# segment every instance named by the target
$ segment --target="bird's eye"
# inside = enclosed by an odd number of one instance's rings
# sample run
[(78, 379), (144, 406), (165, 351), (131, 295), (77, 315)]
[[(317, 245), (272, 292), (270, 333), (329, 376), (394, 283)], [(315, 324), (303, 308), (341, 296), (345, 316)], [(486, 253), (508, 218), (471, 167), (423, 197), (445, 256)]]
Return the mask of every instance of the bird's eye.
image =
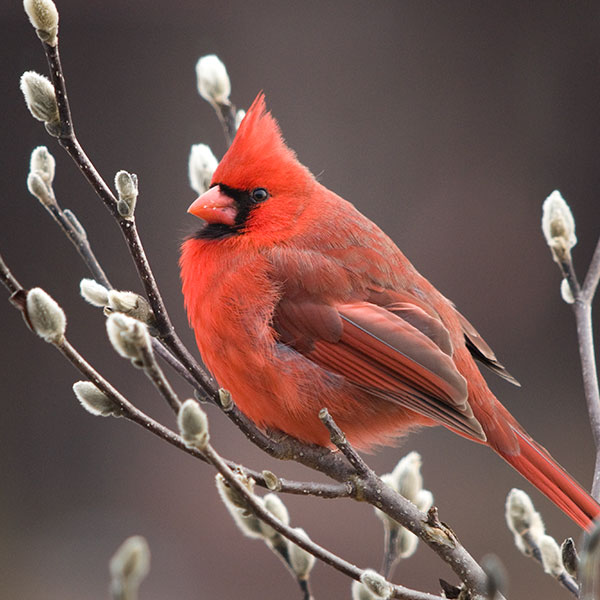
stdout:
[(262, 188), (255, 188), (251, 193), (251, 197), (253, 201), (258, 202), (262, 202), (266, 200), (269, 196), (269, 195), (266, 189)]

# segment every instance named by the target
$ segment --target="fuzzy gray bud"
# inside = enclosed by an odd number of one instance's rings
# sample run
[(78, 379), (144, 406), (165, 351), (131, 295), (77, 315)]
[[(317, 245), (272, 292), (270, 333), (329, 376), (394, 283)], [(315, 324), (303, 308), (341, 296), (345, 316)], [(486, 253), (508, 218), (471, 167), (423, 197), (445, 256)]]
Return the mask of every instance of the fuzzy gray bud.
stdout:
[(117, 210), (122, 217), (129, 219), (133, 217), (138, 194), (138, 180), (137, 175), (126, 172), (128, 171), (121, 170), (116, 173), (115, 178), (115, 187), (117, 191), (119, 199), (117, 206)]
[(28, 71), (21, 76), (20, 83), (21, 90), (23, 94), (28, 108), (34, 118), (40, 121), (51, 124), (55, 124), (59, 122), (58, 106), (53, 85), (46, 77), (33, 71)]
[(572, 538), (567, 538), (561, 545), (561, 558), (566, 571), (574, 578), (578, 578), (579, 560), (578, 553)]
[(196, 70), (198, 91), (202, 98), (213, 104), (229, 104), (229, 98), (231, 90), (231, 86), (225, 65), (216, 55), (212, 54), (201, 57), (196, 64)]
[[(316, 562), (316, 558), (310, 553), (292, 542), (288, 541), (288, 550), (291, 567), (299, 580), (305, 580), (309, 578), (310, 573)], [(304, 540), (309, 541), (310, 538), (302, 528), (294, 528), (294, 531)]]
[(144, 366), (147, 355), (151, 350), (151, 343), (149, 333), (146, 325), (135, 319), (120, 313), (114, 313), (108, 317), (106, 325), (109, 339), (114, 348), (122, 357), (131, 359), (135, 366)]
[[(218, 474), (215, 479), (219, 494), (228, 511), (234, 520), (239, 529), (247, 536), (251, 538), (264, 538), (262, 527), (262, 521), (252, 513), (247, 511), (245, 499), (234, 489), (228, 485), (222, 475)], [(240, 473), (235, 476), (252, 492), (254, 481)]]
[(114, 596), (118, 598), (133, 598), (137, 596), (137, 590), (141, 582), (148, 574), (150, 567), (150, 552), (146, 540), (141, 536), (131, 536), (121, 545), (113, 556), (109, 564), (109, 568), (111, 576), (111, 586)]
[(362, 583), (359, 581), (353, 581), (351, 590), (352, 592), (352, 600), (376, 600), (377, 597)]
[(565, 277), (561, 282), (560, 290), (562, 299), (568, 304), (574, 304), (575, 300), (571, 287), (567, 279)]
[[(221, 474), (216, 475), (216, 483), (218, 491), (224, 503), (228, 506), (233, 506), (245, 510), (247, 509), (247, 502), (244, 496), (237, 490), (229, 485)], [(254, 480), (248, 477), (239, 471), (235, 476), (248, 490), (251, 493), (253, 493), (254, 485)]]
[(188, 173), (191, 188), (200, 195), (209, 189), (213, 174), (217, 167), (218, 161), (209, 146), (205, 144), (196, 144), (191, 147), (188, 164)]
[(419, 452), (411, 452), (401, 459), (393, 470), (392, 475), (394, 479), (395, 489), (406, 498), (416, 504), (417, 493), (422, 489), (423, 480), (420, 471), (422, 460)]
[(264, 479), (266, 485), (269, 490), (276, 492), (282, 490), (282, 484), (279, 478), (272, 472), (264, 469), (261, 473)]
[(374, 594), (375, 598), (382, 598), (386, 600), (391, 597), (393, 591), (393, 587), (382, 575), (371, 569), (366, 569), (361, 575), (360, 580), (367, 588), (370, 591)]
[(104, 286), (92, 279), (86, 278), (81, 280), (80, 285), (80, 294), (87, 302), (97, 307), (104, 307), (108, 305), (108, 294), (109, 290)]
[(94, 416), (101, 416), (105, 417), (112, 416), (118, 417), (122, 415), (122, 410), (118, 403), (117, 403), (103, 392), (90, 381), (78, 381), (73, 386), (73, 390), (82, 407)]
[(85, 230), (74, 213), (69, 209), (63, 209), (63, 215), (70, 223), (81, 238), (87, 238), (87, 234)]
[(518, 535), (528, 532), (532, 535), (533, 540), (537, 542), (545, 532), (545, 529), (540, 515), (535, 509), (531, 500), (527, 493), (521, 490), (513, 488), (508, 494), (506, 504), (506, 520), (509, 527), (512, 532)]
[(154, 321), (154, 316), (151, 308), (147, 300), (135, 292), (115, 290), (108, 290), (108, 302), (104, 311), (107, 316), (115, 312), (125, 314), (148, 325), (152, 325)]
[(24, 9), (39, 38), (50, 46), (56, 46), (58, 40), (57, 39), (59, 16), (56, 6), (52, 0), (23, 0)]
[[(282, 500), (274, 493), (269, 493), (263, 497), (263, 503), (265, 508), (274, 516), (285, 525), (289, 525), (289, 514)], [(277, 531), (264, 521), (261, 521), (261, 530), (265, 538), (271, 539), (280, 535)]]
[(52, 155), (45, 146), (37, 146), (32, 152), (30, 159), (30, 172), (39, 174), (47, 185), (51, 186), (53, 182), (55, 174), (56, 162)]
[(27, 179), (27, 186), (29, 193), (39, 200), (42, 205), (46, 206), (55, 204), (55, 197), (39, 172), (29, 172)]
[(26, 304), (27, 317), (32, 328), (43, 340), (49, 343), (59, 343), (63, 339), (66, 328), (66, 319), (64, 311), (50, 295), (40, 288), (33, 288), (27, 293)]
[(233, 400), (231, 394), (227, 389), (219, 388), (218, 392), (221, 405), (224, 411), (229, 411), (233, 406)]
[(208, 420), (206, 414), (195, 400), (189, 399), (182, 404), (178, 414), (178, 424), (181, 435), (185, 443), (189, 447), (194, 447), (204, 451), (209, 441)]
[(546, 241), (552, 252), (553, 258), (556, 262), (560, 263), (569, 258), (571, 249), (576, 245), (577, 241), (575, 233), (575, 222), (571, 211), (568, 205), (558, 190), (556, 190), (543, 202), (542, 230), (545, 237)]
[(558, 544), (554, 538), (548, 535), (543, 535), (539, 541), (539, 547), (545, 572), (556, 578), (561, 576), (565, 570), (562, 560), (561, 550)]

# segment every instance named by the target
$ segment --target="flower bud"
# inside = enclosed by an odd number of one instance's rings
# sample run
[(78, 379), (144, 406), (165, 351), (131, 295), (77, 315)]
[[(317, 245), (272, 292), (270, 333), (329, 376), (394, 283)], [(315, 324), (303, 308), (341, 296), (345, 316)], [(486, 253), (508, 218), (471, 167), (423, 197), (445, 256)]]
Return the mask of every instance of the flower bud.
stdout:
[[(217, 488), (223, 502), (228, 506), (233, 506), (245, 510), (247, 509), (247, 503), (245, 497), (227, 483), (222, 475), (219, 474), (215, 477)], [(254, 480), (248, 477), (239, 471), (235, 475), (238, 480), (247, 488), (250, 493), (253, 493), (254, 485)]]
[[(310, 573), (317, 559), (310, 553), (292, 542), (288, 541), (288, 550), (290, 565), (296, 576), (300, 580), (304, 580), (308, 579)], [(303, 539), (308, 541), (310, 538), (302, 528), (294, 528), (294, 531)]]
[(50, 187), (54, 179), (56, 163), (55, 159), (45, 146), (37, 146), (32, 152), (30, 159), (30, 173), (35, 173), (39, 174), (47, 185)]
[(191, 188), (200, 195), (209, 189), (213, 174), (217, 167), (218, 161), (209, 146), (205, 144), (196, 144), (191, 147), (188, 164), (188, 171)]
[(63, 310), (50, 295), (40, 288), (33, 288), (27, 293), (26, 304), (27, 318), (34, 332), (48, 343), (57, 343), (63, 340), (66, 328), (66, 318)]
[(109, 339), (114, 348), (122, 357), (131, 359), (136, 366), (143, 366), (146, 359), (146, 353), (151, 351), (151, 343), (149, 333), (146, 325), (135, 319), (120, 313), (114, 313), (108, 317), (106, 325)]
[(55, 204), (55, 199), (47, 184), (39, 172), (29, 172), (27, 179), (27, 186), (28, 190), (34, 197), (38, 199), (43, 206), (47, 206)]
[(63, 215), (69, 222), (73, 227), (78, 235), (82, 238), (87, 238), (87, 233), (84, 228), (79, 221), (75, 214), (69, 209), (63, 209)]
[[(217, 474), (215, 479), (218, 491), (222, 500), (237, 526), (245, 535), (251, 538), (264, 538), (262, 527), (262, 521), (252, 513), (247, 511), (247, 503), (243, 497), (239, 492), (228, 485), (221, 474)], [(240, 473), (235, 476), (252, 492), (254, 481)]]
[(125, 218), (131, 219), (133, 216), (138, 195), (138, 180), (137, 175), (126, 172), (128, 171), (121, 170), (116, 173), (115, 178), (115, 187), (117, 191), (119, 199), (117, 205), (117, 209), (120, 215)]
[(33, 71), (27, 71), (21, 76), (20, 83), (21, 90), (23, 94), (28, 108), (34, 118), (45, 123), (55, 124), (59, 122), (58, 106), (53, 85), (46, 77)]
[(56, 46), (57, 42), (57, 38), (59, 15), (56, 6), (52, 0), (24, 0), (24, 9), (39, 38), (44, 42), (51, 46)]
[(569, 207), (558, 190), (556, 190), (543, 202), (542, 230), (545, 237), (546, 241), (552, 252), (554, 260), (559, 263), (563, 261), (569, 257), (571, 249), (578, 242), (575, 233), (575, 222), (571, 211)]
[(90, 381), (77, 381), (73, 386), (73, 390), (82, 407), (94, 416), (101, 416), (105, 417), (112, 416), (118, 417), (122, 415), (122, 410), (118, 403), (104, 393)]
[(209, 441), (208, 420), (206, 414), (195, 400), (189, 399), (182, 404), (178, 414), (178, 424), (181, 435), (184, 441), (188, 447), (194, 447), (204, 451)]
[(148, 325), (152, 325), (154, 321), (154, 316), (151, 308), (147, 300), (135, 292), (127, 291), (121, 291), (112, 289), (108, 291), (108, 303), (104, 311), (107, 316), (115, 312), (122, 313)]
[(418, 546), (419, 538), (404, 527), (400, 527), (398, 533), (396, 545), (397, 551), (397, 557), (405, 559), (410, 557), (415, 553)]
[(562, 299), (568, 304), (574, 304), (575, 300), (574, 296), (568, 281), (565, 277), (561, 282), (560, 290)]
[(566, 570), (571, 576), (576, 578), (578, 577), (579, 563), (579, 557), (574, 542), (572, 538), (566, 538), (561, 546), (561, 556), (563, 564)]
[(364, 584), (359, 581), (353, 581), (351, 591), (352, 589), (352, 600), (376, 600), (376, 597)]
[(275, 492), (282, 490), (282, 484), (279, 478), (272, 472), (264, 469), (261, 473), (264, 479), (267, 488)]
[(521, 490), (513, 488), (508, 494), (506, 504), (506, 519), (509, 527), (513, 533), (520, 534), (528, 531), (533, 535), (534, 540), (538, 541), (545, 531), (540, 515), (535, 509), (530, 498), (527, 493)]
[(111, 311), (124, 313), (125, 314), (129, 313), (137, 307), (138, 301), (138, 294), (130, 291), (110, 290), (108, 292), (108, 305)]
[(202, 98), (213, 104), (229, 104), (229, 98), (231, 90), (231, 86), (225, 65), (216, 55), (212, 54), (201, 57), (196, 64), (196, 70), (198, 91)]
[(223, 388), (219, 388), (218, 392), (221, 405), (224, 411), (230, 410), (233, 406), (233, 400), (230, 392)]
[(422, 489), (423, 481), (420, 471), (422, 460), (420, 454), (416, 452), (411, 452), (401, 459), (393, 470), (392, 475), (394, 479), (394, 486), (396, 490), (411, 502), (415, 503), (418, 492)]
[(562, 560), (560, 547), (553, 537), (544, 534), (539, 541), (539, 545), (544, 571), (554, 577), (558, 577), (562, 575), (565, 570)]
[(80, 294), (87, 302), (97, 307), (103, 307), (108, 305), (108, 294), (109, 290), (104, 286), (92, 279), (85, 278), (80, 281)]
[(382, 575), (371, 569), (366, 569), (361, 575), (360, 580), (367, 588), (370, 591), (375, 595), (375, 598), (380, 598), (387, 599), (391, 597), (393, 591), (393, 587)]
[(141, 582), (148, 574), (150, 567), (150, 552), (146, 540), (141, 536), (132, 536), (126, 540), (118, 549), (110, 561), (109, 566), (111, 577), (111, 587), (116, 597), (136, 597), (135, 593)]
[[(274, 493), (269, 493), (262, 498), (263, 502), (266, 509), (274, 516), (285, 525), (289, 525), (289, 514), (282, 500)], [(261, 530), (265, 538), (271, 539), (280, 535), (275, 529), (265, 522), (261, 520)]]

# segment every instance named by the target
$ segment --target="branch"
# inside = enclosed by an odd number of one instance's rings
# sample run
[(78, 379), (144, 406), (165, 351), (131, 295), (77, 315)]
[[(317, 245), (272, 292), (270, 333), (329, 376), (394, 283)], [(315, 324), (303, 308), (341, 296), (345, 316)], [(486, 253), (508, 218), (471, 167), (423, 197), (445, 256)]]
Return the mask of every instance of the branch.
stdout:
[[(355, 580), (360, 581), (363, 570), (348, 562), (308, 539), (301, 536), (291, 528), (272, 515), (240, 481), (212, 447), (209, 443), (204, 450), (206, 457), (226, 480), (230, 487), (234, 488), (237, 493), (244, 497), (249, 509), (260, 519), (269, 525), (287, 539), (305, 550), (322, 561)], [(408, 600), (440, 600), (441, 597), (408, 589), (403, 586), (395, 585), (393, 589), (393, 597)]]
[[(351, 494), (355, 499), (364, 500), (377, 507), (415, 533), (439, 554), (455, 571), (477, 598), (485, 593), (485, 573), (460, 545), (451, 531), (435, 519), (427, 518), (400, 495), (385, 486), (360, 458), (340, 441), (355, 468), (351, 468), (342, 458), (324, 448), (308, 446), (290, 438), (275, 441), (264, 434), (233, 406), (225, 412), (251, 440), (270, 454), (285, 459), (293, 459), (325, 473), (337, 481), (349, 482), (358, 480), (361, 488), (354, 486)], [(117, 199), (84, 152), (75, 135), (58, 48), (43, 43), (50, 68), (51, 79), (55, 89), (60, 119), (59, 127), (53, 132), (118, 223), (125, 238), (155, 317), (159, 339), (170, 349), (174, 359), (189, 373), (188, 381), (193, 380), (197, 392), (206, 399), (216, 402), (217, 392), (214, 381), (196, 362), (181, 342), (174, 330), (143, 248), (132, 213), (122, 217)], [(177, 446), (180, 441), (174, 434), (130, 405), (130, 419), (149, 429), (164, 439)], [(83, 371), (90, 366), (79, 360), (66, 340), (60, 351)], [(92, 369), (87, 375), (94, 384), (101, 381)], [(233, 113), (231, 109), (225, 121), (230, 134)], [(345, 485), (341, 491), (346, 495), (349, 486)], [(120, 407), (125, 410), (125, 405), (121, 400)]]

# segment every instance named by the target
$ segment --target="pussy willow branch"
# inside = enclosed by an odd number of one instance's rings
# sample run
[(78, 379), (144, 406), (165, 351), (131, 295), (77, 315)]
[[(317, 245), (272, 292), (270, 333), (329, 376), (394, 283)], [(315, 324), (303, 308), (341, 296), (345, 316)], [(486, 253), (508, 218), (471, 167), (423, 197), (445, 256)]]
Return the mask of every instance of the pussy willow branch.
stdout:
[(592, 314), (592, 304), (600, 277), (600, 239), (597, 244), (582, 286), (578, 282), (570, 252), (559, 263), (562, 274), (569, 284), (574, 300), (572, 305), (575, 317), (584, 390), (590, 423), (596, 451), (595, 464), (591, 494), (596, 500), (600, 500), (600, 394), (594, 344)]
[[(383, 482), (377, 475), (363, 460), (347, 441), (345, 436), (326, 409), (322, 409), (318, 415), (330, 434), (330, 439), (356, 468), (358, 493), (362, 495), (364, 500), (377, 507), (416, 535), (433, 549), (444, 559), (467, 586), (474, 598), (487, 598), (488, 578), (482, 568), (466, 551), (460, 544), (454, 532), (437, 518), (437, 509), (431, 509), (427, 515), (418, 509), (412, 503)], [(496, 600), (502, 600), (502, 595), (497, 595)]]
[(49, 66), (50, 79), (54, 85), (61, 124), (58, 141), (71, 157), (111, 214), (116, 220), (127, 242), (137, 270), (155, 317), (159, 337), (205, 389), (208, 394), (214, 389), (212, 379), (193, 359), (175, 332), (153, 274), (145, 254), (134, 220), (124, 218), (118, 213), (116, 197), (100, 175), (82, 148), (76, 136), (72, 116), (69, 105), (64, 75), (60, 58), (58, 42), (55, 47), (42, 42)]
[[(122, 407), (132, 406), (131, 420), (170, 444), (198, 459), (204, 460), (203, 456), (196, 450), (187, 446), (179, 436), (169, 429), (156, 422), (143, 412), (138, 410), (130, 403), (120, 402), (124, 398), (120, 395), (111, 396), (114, 388), (106, 387), (102, 388), (99, 379), (95, 379), (91, 376), (96, 371), (82, 370), (87, 363), (82, 359), (77, 364), (83, 374), (96, 384), (106, 393), (120, 403)], [(282, 492), (298, 495), (313, 495), (326, 498), (350, 497), (354, 490), (350, 484), (341, 484), (302, 482), (279, 478)], [(26, 290), (14, 276), (0, 254), (0, 281), (11, 294), (11, 298), (26, 295)], [(227, 462), (232, 467), (241, 468), (245, 474), (252, 478), (263, 487), (268, 487), (262, 473), (233, 462)], [(23, 312), (22, 302), (11, 302), (17, 309)], [(66, 357), (72, 362), (75, 357), (71, 355)], [(128, 411), (123, 415), (128, 419)], [(85, 369), (92, 368), (88, 365)]]
[[(71, 210), (62, 209), (57, 200), (53, 189), (50, 187), (52, 202), (42, 204), (74, 246), (95, 280), (111, 290), (113, 287), (105, 273), (91, 246), (86, 230)], [(192, 384), (196, 381), (182, 365), (178, 360), (173, 357), (168, 349), (161, 344), (159, 340), (153, 337), (152, 342), (154, 351), (183, 377), (188, 377)]]
[[(134, 220), (121, 217), (118, 212), (116, 198), (84, 152), (76, 137), (69, 107), (64, 76), (60, 60), (58, 44), (54, 47), (42, 42), (49, 64), (51, 80), (55, 88), (62, 128), (57, 139), (71, 157), (118, 223), (127, 243), (156, 319), (156, 324), (160, 339), (166, 344), (183, 366), (193, 377), (196, 382), (196, 389), (212, 402), (216, 400), (215, 382), (196, 362), (175, 333), (142, 245)], [(393, 517), (415, 533), (439, 554), (450, 565), (469, 588), (479, 595), (482, 588), (481, 569), (468, 553), (454, 540), (450, 551), (424, 528), (421, 521), (408, 517), (411, 513), (404, 498), (389, 488), (384, 503), (378, 487), (378, 480), (369, 480), (365, 489), (353, 492), (353, 497), (367, 501)], [(252, 441), (267, 451), (281, 458), (294, 459), (324, 472), (338, 481), (348, 481), (352, 476), (352, 472), (339, 457), (322, 448), (314, 448), (289, 439), (276, 443), (261, 432), (235, 408), (226, 412)]]
[[(204, 399), (220, 405), (218, 401), (218, 392), (214, 380), (197, 363), (177, 335), (170, 320), (133, 219), (126, 219), (120, 216), (117, 209), (117, 200), (82, 148), (76, 136), (68, 99), (64, 75), (61, 64), (58, 44), (54, 47), (42, 42), (49, 66), (51, 80), (55, 88), (61, 123), (59, 142), (73, 159), (77, 166), (118, 223), (123, 234), (154, 314), (159, 337), (167, 346), (181, 365), (193, 378), (194, 386)], [(235, 408), (227, 414), (250, 440), (271, 455), (281, 459), (297, 460), (317, 470), (326, 472), (339, 481), (347, 479), (350, 473), (340, 458), (321, 448), (306, 446), (296, 441), (287, 440), (277, 443), (267, 437)], [(232, 105), (223, 105), (219, 110), (224, 122), (228, 124), (225, 131), (236, 132)]]
[[(322, 561), (358, 581), (364, 571), (315, 543), (299, 535), (290, 527), (281, 522), (268, 511), (246, 487), (239, 482), (232, 469), (238, 466), (227, 462), (210, 446), (203, 450), (189, 448), (178, 435), (154, 420), (138, 409), (92, 367), (70, 343), (64, 336), (59, 340), (52, 343), (75, 368), (119, 406), (121, 416), (136, 423), (177, 447), (213, 465), (223, 476), (228, 484), (244, 496), (249, 507), (256, 516), (271, 526), (287, 539), (301, 547)], [(26, 291), (14, 277), (0, 255), (0, 281), (15, 295), (26, 296)], [(403, 586), (394, 586), (393, 597), (405, 600), (439, 600), (441, 597), (408, 589)], [(26, 316), (26, 306), (24, 302), (15, 302), (14, 305)]]
[[(352, 471), (340, 455), (333, 455), (327, 450), (321, 447), (304, 445), (292, 438), (286, 436), (277, 441), (262, 432), (233, 405), (226, 413), (232, 422), (256, 445), (271, 456), (283, 460), (295, 460), (318, 471), (327, 472), (335, 479), (343, 483), (352, 475)], [(92, 274), (103, 273), (99, 282), (112, 290), (112, 286), (92, 249), (87, 233), (79, 221), (76, 226), (72, 219), (67, 217), (61, 208), (55, 196), (53, 196), (53, 203), (44, 205), (70, 241), (78, 248), (85, 247), (85, 252), (80, 252), (80, 256)], [(154, 351), (193, 387), (201, 401), (209, 401), (221, 407), (217, 389), (207, 396), (205, 389), (184, 365), (165, 347), (154, 337), (152, 341)], [(286, 487), (285, 491), (297, 494), (313, 495), (330, 498), (337, 493), (341, 498), (350, 495), (353, 485), (348, 482), (338, 486), (334, 484), (317, 484), (307, 481), (305, 490), (301, 491), (297, 485)], [(264, 485), (263, 479), (259, 477), (258, 484)], [(175, 405), (172, 399), (168, 401), (174, 409)]]
[[(299, 535), (292, 529), (285, 525), (270, 513), (244, 485), (238, 480), (230, 469), (209, 444), (204, 451), (207, 458), (223, 476), (231, 487), (244, 497), (250, 510), (259, 518), (272, 527), (282, 535), (317, 558), (341, 572), (356, 580), (360, 580), (363, 570), (348, 562), (338, 557), (324, 548)], [(440, 596), (415, 591), (395, 584), (392, 597), (407, 600), (440, 600)]]

